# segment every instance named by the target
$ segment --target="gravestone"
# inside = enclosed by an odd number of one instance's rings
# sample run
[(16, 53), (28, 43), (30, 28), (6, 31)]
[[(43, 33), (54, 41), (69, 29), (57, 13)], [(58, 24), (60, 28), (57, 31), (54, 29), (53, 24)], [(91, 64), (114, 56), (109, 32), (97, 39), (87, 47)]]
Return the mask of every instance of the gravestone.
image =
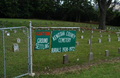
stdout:
[(109, 55), (109, 50), (105, 50), (105, 56), (108, 57)]
[(10, 36), (10, 34), (11, 33), (7, 32), (7, 36)]
[(90, 44), (90, 38), (88, 41), (88, 44)]
[(82, 32), (83, 33), (84, 33), (83, 29)]
[(81, 36), (81, 39), (83, 39), (83, 36)]
[(93, 38), (93, 36), (90, 37)]
[(120, 55), (120, 48), (118, 48), (118, 52)]
[(64, 54), (63, 57), (63, 64), (68, 64), (69, 63), (68, 59), (68, 55)]
[(16, 31), (18, 30), (14, 30), (14, 33), (18, 32)]
[(118, 32), (117, 35), (118, 36), (119, 36)]
[(19, 51), (19, 45), (16, 43), (14, 43), (13, 46), (13, 52), (15, 52)]
[(119, 38), (118, 36), (117, 41), (120, 41), (120, 37)]
[(7, 33), (6, 29), (5, 32), (6, 33)]
[(93, 53), (91, 51), (89, 54), (89, 60), (93, 60)]
[(79, 30), (80, 32), (80, 27)]
[(17, 38), (17, 43), (20, 43), (21, 42), (20, 38)]
[(23, 30), (23, 33), (25, 33), (25, 30)]
[(102, 34), (100, 34), (100, 37), (102, 37)]
[(101, 33), (101, 31), (98, 32)]
[(76, 45), (79, 45), (79, 42), (76, 42)]
[(101, 39), (99, 37), (98, 42), (99, 43), (101, 43)]
[(111, 42), (111, 38), (108, 38), (108, 42)]
[(107, 36), (110, 37), (110, 35)]
[(93, 30), (90, 32), (93, 33)]

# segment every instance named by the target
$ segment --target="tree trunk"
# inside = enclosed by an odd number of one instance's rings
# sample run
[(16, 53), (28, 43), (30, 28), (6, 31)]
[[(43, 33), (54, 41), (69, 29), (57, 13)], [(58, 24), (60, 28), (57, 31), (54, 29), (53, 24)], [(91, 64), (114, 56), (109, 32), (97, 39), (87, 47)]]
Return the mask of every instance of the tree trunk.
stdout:
[(105, 11), (100, 11), (100, 20), (99, 25), (99, 29), (105, 30), (105, 26), (106, 18), (106, 11), (104, 10)]

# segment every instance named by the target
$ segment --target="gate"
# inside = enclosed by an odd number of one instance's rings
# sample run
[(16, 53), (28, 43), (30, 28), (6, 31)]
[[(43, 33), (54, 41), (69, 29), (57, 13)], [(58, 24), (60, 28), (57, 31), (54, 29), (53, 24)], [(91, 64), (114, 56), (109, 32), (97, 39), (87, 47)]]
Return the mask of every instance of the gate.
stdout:
[(21, 27), (12, 27), (4, 28), (0, 28), (0, 44), (1, 42), (0, 47), (0, 64), (1, 62), (0, 67), (0, 77), (8, 78), (15, 77), (15, 78), (24, 76), (29, 74), (30, 68), (30, 62), (29, 60), (30, 58), (29, 45), (30, 47), (29, 42), (29, 31), (27, 27), (23, 26)]

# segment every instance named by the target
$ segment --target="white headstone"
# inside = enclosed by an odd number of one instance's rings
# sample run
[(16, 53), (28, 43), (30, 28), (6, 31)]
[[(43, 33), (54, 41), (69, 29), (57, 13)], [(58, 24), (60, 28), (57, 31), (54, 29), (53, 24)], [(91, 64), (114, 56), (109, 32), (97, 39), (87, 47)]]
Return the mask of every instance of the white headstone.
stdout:
[(15, 43), (13, 45), (13, 52), (15, 52), (19, 51), (19, 45)]
[(118, 32), (117, 35), (118, 36), (119, 36)]
[(83, 29), (82, 32), (83, 33), (84, 33)]
[(120, 37), (118, 37), (117, 40), (120, 41)]
[(14, 30), (14, 33), (18, 32), (16, 31), (18, 30)]
[(105, 50), (105, 56), (108, 57), (109, 55), (109, 50)]
[(20, 43), (21, 42), (20, 38), (17, 38), (17, 43)]
[(102, 37), (102, 34), (100, 34), (100, 37)]
[(88, 44), (90, 44), (90, 38), (88, 41)]
[(99, 43), (101, 43), (101, 39), (99, 37), (98, 42)]
[(111, 38), (108, 38), (108, 42), (111, 42)]
[(81, 36), (81, 39), (83, 39), (83, 36)]
[(93, 33), (93, 30), (90, 32)]
[(101, 31), (98, 32), (101, 33)]
[(5, 32), (6, 33), (7, 33), (6, 29)]
[(7, 32), (7, 36), (10, 36), (10, 34), (11, 33)]
[(107, 36), (110, 37), (110, 35)]
[(23, 33), (25, 33), (25, 30), (23, 30)]
[(93, 38), (93, 36), (90, 37)]
[(89, 60), (93, 60), (93, 53), (91, 51), (89, 55)]
[(76, 42), (76, 45), (79, 45), (79, 42)]
[(80, 32), (80, 27), (79, 30)]

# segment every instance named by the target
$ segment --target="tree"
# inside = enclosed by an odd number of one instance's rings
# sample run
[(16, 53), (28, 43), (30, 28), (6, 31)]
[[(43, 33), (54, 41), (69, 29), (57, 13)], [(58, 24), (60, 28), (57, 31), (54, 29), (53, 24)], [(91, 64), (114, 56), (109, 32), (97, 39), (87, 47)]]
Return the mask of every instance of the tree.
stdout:
[(97, 0), (98, 2), (100, 12), (100, 16), (99, 19), (100, 17), (99, 24), (99, 29), (105, 30), (106, 15), (107, 9), (108, 9), (112, 1), (113, 0), (107, 0), (109, 1), (105, 0)]
[[(109, 7), (112, 1), (113, 0), (94, 0), (94, 2), (98, 2), (99, 9), (100, 13), (99, 20), (99, 29), (105, 30), (106, 16), (107, 10)], [(114, 3), (118, 2), (118, 0), (114, 0)]]

